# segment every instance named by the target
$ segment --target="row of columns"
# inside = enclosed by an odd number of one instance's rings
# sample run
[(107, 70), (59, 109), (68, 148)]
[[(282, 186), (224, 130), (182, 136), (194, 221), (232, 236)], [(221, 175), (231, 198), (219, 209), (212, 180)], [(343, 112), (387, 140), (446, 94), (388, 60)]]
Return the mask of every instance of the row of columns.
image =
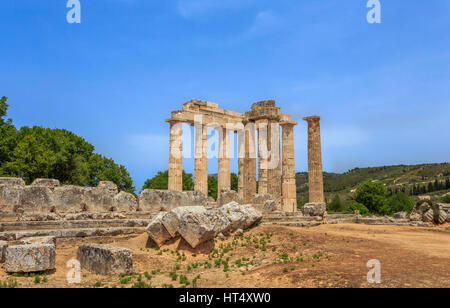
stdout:
[[(291, 212), (296, 211), (297, 207), (295, 168), (295, 156), (293, 127), (298, 123), (292, 122), (276, 123), (266, 119), (256, 120), (256, 128), (258, 132), (258, 190), (256, 175), (256, 141), (254, 129), (246, 129), (238, 134), (239, 155), (238, 164), (238, 193), (245, 201), (250, 202), (256, 193), (262, 194), (269, 193), (275, 199), (282, 197), (281, 210)], [(310, 202), (324, 202), (322, 165), (320, 135), (320, 117), (308, 117), (303, 119), (308, 122), (308, 155)], [(207, 127), (204, 123), (195, 126), (195, 190), (208, 196)], [(169, 190), (182, 192), (182, 156), (181, 125), (175, 125), (175, 122), (170, 122)], [(218, 194), (223, 189), (230, 189), (231, 185), (230, 158), (230, 140), (228, 130), (223, 127), (219, 127)], [(262, 155), (268, 151), (271, 155)], [(280, 126), (282, 130), (282, 134), (280, 139)], [(280, 149), (282, 140), (282, 152)], [(280, 152), (283, 154), (280, 160)]]

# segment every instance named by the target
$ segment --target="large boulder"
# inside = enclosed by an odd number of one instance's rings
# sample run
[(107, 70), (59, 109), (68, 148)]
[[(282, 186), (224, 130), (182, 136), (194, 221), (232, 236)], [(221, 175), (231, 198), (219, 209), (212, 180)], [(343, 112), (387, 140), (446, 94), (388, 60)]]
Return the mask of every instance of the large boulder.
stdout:
[(6, 252), (4, 268), (7, 273), (23, 273), (47, 271), (55, 268), (55, 258), (56, 256), (55, 245), (49, 244), (32, 244), (28, 245), (16, 245), (7, 247)]
[(137, 211), (138, 207), (138, 202), (135, 196), (129, 193), (123, 191), (118, 194), (114, 196), (112, 204), (113, 211), (122, 212), (133, 212)]
[(235, 202), (232, 202), (221, 207), (217, 209), (229, 220), (230, 224), (229, 228), (233, 231), (240, 229), (246, 229), (258, 223), (262, 220), (263, 215), (258, 210), (251, 206), (247, 205), (242, 205)]
[(147, 211), (151, 212), (168, 211), (179, 207), (192, 206), (207, 206), (208, 200), (205, 195), (200, 192), (192, 191), (187, 191), (183, 192), (162, 190), (152, 190), (148, 189), (141, 192), (139, 199), (139, 211)]
[(59, 180), (53, 179), (35, 179), (31, 185), (32, 186), (47, 187), (51, 189), (53, 189), (60, 186), (60, 184)]
[(133, 271), (132, 252), (128, 249), (106, 245), (85, 244), (78, 247), (77, 258), (81, 265), (81, 267), (91, 272), (103, 275), (120, 274), (131, 274)]
[(0, 177), (0, 185), (17, 186), (25, 186), (25, 183), (23, 179), (19, 178), (18, 178)]
[(327, 208), (326, 203), (306, 203), (302, 208), (302, 212), (304, 216), (320, 216), (322, 217), (326, 215), (326, 212)]
[(217, 202), (218, 206), (222, 206), (229, 203), (234, 202), (241, 204), (244, 204), (244, 200), (241, 198), (237, 192), (233, 190), (223, 189), (222, 189), (218, 198)]
[(67, 185), (68, 186), (56, 187), (54, 190), (54, 204), (57, 212), (64, 213), (78, 213), (87, 211), (88, 209), (85, 198), (85, 189), (81, 187), (77, 186)]
[(180, 235), (192, 248), (196, 248), (200, 244), (209, 240), (213, 239), (216, 234), (207, 209), (201, 206), (194, 206), (190, 207), (180, 207), (174, 209), (162, 217), (162, 223), (169, 234), (173, 237)]
[(164, 212), (161, 212), (156, 215), (149, 224), (146, 229), (147, 233), (152, 240), (160, 247), (166, 242), (172, 238), (171, 234), (170, 234), (164, 226), (162, 222), (162, 218), (168, 213)]

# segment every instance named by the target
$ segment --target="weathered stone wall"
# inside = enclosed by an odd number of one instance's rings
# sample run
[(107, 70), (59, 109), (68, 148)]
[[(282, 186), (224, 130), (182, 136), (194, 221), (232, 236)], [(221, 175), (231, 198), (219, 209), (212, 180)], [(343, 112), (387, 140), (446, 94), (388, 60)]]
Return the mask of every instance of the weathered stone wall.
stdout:
[(70, 213), (93, 212), (108, 212), (112, 211), (121, 212), (138, 211), (138, 201), (133, 195), (125, 192), (118, 192), (117, 186), (112, 182), (100, 182), (98, 186), (88, 188), (70, 185), (60, 186), (59, 181), (51, 179), (37, 179), (31, 185), (26, 186), (22, 179), (12, 178), (0, 178), (0, 213), (34, 214), (43, 213)]
[(119, 192), (117, 186), (111, 182), (100, 182), (97, 187), (82, 187), (70, 185), (61, 186), (57, 180), (41, 179), (35, 180), (31, 185), (26, 186), (22, 179), (8, 178), (0, 178), (0, 213), (35, 214), (44, 213), (70, 213), (75, 214), (85, 212), (97, 213), (114, 212), (129, 212), (144, 211), (149, 212), (168, 211), (174, 208), (186, 206), (209, 206), (208, 199), (203, 193), (193, 191), (181, 192), (154, 190), (144, 190), (138, 199), (132, 194), (125, 192)]

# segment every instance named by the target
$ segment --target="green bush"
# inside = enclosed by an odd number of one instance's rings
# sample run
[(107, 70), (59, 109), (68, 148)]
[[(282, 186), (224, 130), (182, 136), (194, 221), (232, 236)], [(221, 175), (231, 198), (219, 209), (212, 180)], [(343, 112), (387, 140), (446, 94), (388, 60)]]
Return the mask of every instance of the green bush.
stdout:
[(355, 202), (351, 204), (350, 203), (349, 209), (353, 214), (355, 211), (359, 211), (361, 215), (368, 215), (369, 213), (369, 211), (366, 206), (360, 203)]
[(355, 197), (355, 201), (359, 203), (364, 205), (371, 213), (385, 214), (389, 214), (390, 211), (387, 196), (387, 192), (384, 186), (381, 182), (375, 182), (369, 180), (360, 185), (357, 189)]
[(450, 195), (447, 195), (443, 197), (441, 199), (442, 204), (443, 203), (450, 203)]
[(387, 214), (393, 214), (399, 212), (406, 212), (411, 213), (412, 210), (414, 206), (413, 202), (410, 197), (406, 194), (402, 192), (399, 192), (389, 197), (388, 201), (389, 207), (389, 213)]

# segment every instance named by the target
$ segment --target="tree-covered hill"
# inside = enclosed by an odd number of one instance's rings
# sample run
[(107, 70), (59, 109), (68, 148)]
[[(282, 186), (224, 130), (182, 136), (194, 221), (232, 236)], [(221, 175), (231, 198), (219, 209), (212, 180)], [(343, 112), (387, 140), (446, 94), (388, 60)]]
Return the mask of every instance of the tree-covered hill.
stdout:
[[(324, 188), (327, 200), (330, 200), (336, 194), (343, 195), (347, 197), (361, 184), (367, 180), (373, 180), (382, 182), (386, 187), (389, 192), (396, 192), (401, 191), (411, 196), (415, 196), (423, 194), (444, 194), (450, 190), (450, 163), (440, 163), (438, 164), (404, 165), (363, 168), (356, 168), (342, 174), (332, 173), (324, 173)], [(297, 181), (297, 192), (300, 200), (306, 199), (308, 188), (308, 175), (305, 171), (296, 175)]]

